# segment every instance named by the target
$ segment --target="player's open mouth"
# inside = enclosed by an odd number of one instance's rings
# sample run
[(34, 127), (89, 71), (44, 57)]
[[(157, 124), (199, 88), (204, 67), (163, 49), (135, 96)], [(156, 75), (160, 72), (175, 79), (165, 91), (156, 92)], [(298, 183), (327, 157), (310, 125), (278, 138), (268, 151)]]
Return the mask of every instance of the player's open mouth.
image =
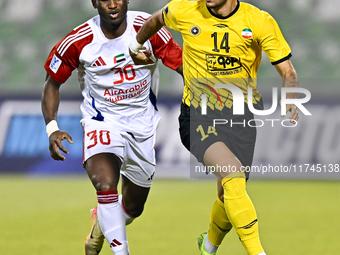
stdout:
[(119, 13), (120, 12), (112, 12), (109, 14), (111, 18), (115, 18), (114, 19), (118, 17)]

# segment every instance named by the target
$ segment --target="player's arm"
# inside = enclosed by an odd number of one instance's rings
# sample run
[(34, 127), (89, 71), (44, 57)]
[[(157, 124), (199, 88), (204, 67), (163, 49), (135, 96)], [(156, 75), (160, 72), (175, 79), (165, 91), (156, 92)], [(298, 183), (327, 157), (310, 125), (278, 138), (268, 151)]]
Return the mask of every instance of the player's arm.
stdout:
[(63, 151), (64, 153), (68, 154), (68, 152), (63, 146), (61, 141), (65, 139), (69, 142), (73, 143), (72, 139), (68, 133), (59, 130), (56, 120), (57, 120), (57, 114), (60, 101), (59, 90), (61, 83), (56, 81), (47, 74), (42, 94), (41, 104), (43, 116), (44, 116), (46, 127), (46, 131), (49, 137), (49, 148), (52, 159), (65, 161), (65, 157), (59, 152), (59, 149)]
[[(275, 66), (276, 69), (282, 77), (283, 81), (282, 87), (286, 87), (295, 88), (299, 87), (298, 77), (296, 72), (290, 60), (288, 59), (276, 65)], [(293, 123), (299, 119), (299, 117), (298, 108), (293, 104), (288, 104), (284, 107), (286, 107), (286, 114), (289, 110), (290, 114), (289, 119), (291, 119), (292, 124)], [(287, 93), (287, 99), (295, 99), (298, 97), (298, 93)], [(281, 100), (280, 103), (281, 105)], [(280, 106), (283, 107), (285, 106)], [(280, 116), (283, 117), (285, 116)]]
[(146, 21), (138, 32), (135, 39), (130, 43), (129, 51), (132, 58), (135, 64), (147, 64), (151, 61), (153, 62), (150, 58), (150, 57), (139, 52), (142, 48), (144, 43), (154, 35), (165, 25), (162, 14), (162, 9), (153, 14), (150, 18)]

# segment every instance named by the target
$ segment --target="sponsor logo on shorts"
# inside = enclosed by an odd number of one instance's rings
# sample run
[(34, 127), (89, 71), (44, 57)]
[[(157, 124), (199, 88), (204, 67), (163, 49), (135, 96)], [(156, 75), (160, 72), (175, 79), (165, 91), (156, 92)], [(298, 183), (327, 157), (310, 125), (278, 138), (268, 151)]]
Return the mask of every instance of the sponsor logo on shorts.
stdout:
[(153, 173), (150, 177), (149, 179), (148, 177), (148, 181), (152, 181), (155, 173), (154, 171)]

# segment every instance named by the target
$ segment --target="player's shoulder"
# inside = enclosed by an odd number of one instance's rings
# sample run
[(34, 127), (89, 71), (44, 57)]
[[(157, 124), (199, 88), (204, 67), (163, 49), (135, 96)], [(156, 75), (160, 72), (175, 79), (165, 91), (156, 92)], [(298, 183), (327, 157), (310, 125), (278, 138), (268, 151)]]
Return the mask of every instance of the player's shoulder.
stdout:
[(192, 6), (204, 4), (206, 3), (206, 0), (173, 0), (169, 3), (172, 4), (174, 4), (184, 6)]
[(271, 15), (267, 12), (251, 4), (243, 2), (240, 2), (240, 10), (244, 10), (242, 11), (254, 19), (258, 19), (263, 20), (269, 17), (271, 17)]
[(90, 31), (93, 32), (94, 28), (99, 24), (99, 16), (97, 15), (79, 25), (73, 29), (70, 33), (76, 33), (84, 29), (85, 28)]
[(148, 19), (148, 18), (152, 15), (146, 12), (140, 11), (128, 11), (127, 14), (128, 19), (133, 21), (133, 22), (137, 20), (144, 20), (144, 21)]
[(243, 18), (247, 24), (253, 31), (255, 35), (260, 35), (263, 30), (263, 27), (267, 24), (272, 24), (274, 19), (272, 17), (269, 13), (255, 6), (248, 3), (240, 2), (240, 9), (239, 9)]
[[(99, 16), (96, 16), (92, 18), (79, 25), (73, 29), (72, 30), (66, 37), (68, 37), (72, 36), (79, 39), (80, 37), (83, 38), (90, 36), (92, 36), (94, 32), (97, 28), (99, 25)], [(65, 38), (64, 39), (65, 41)]]
[(172, 13), (177, 13), (188, 14), (188, 10), (190, 14), (193, 10), (200, 8), (198, 7), (203, 6), (205, 5), (205, 0), (173, 0), (167, 4), (164, 8), (165, 13), (167, 13), (170, 7)]
[(73, 49), (72, 51), (73, 53), (75, 48), (78, 52), (87, 45), (93, 41), (94, 35), (94, 31), (95, 23), (94, 25), (94, 20), (93, 18), (85, 22), (76, 27), (63, 38), (59, 43), (57, 49), (58, 55), (63, 56), (69, 49)]
[(141, 27), (142, 27), (144, 23), (151, 15), (148, 13), (140, 11), (128, 11), (127, 14), (128, 23), (132, 23), (133, 27), (136, 32), (138, 32)]

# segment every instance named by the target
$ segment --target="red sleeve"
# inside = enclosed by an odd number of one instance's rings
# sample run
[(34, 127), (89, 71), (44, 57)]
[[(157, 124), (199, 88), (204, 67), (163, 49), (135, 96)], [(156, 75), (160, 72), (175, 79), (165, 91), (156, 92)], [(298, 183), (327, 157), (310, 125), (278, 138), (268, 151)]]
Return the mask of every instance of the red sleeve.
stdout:
[(54, 46), (49, 55), (44, 66), (48, 74), (56, 81), (60, 83), (64, 83), (71, 75), (73, 70), (79, 66), (79, 57), (82, 50), (85, 46), (91, 42), (93, 38), (93, 34), (90, 27), (87, 23), (71, 31), (64, 39)]
[[(151, 44), (153, 48), (154, 55), (158, 58), (162, 60), (163, 64), (170, 68), (174, 70), (178, 68), (182, 63), (182, 50), (181, 46), (174, 41), (169, 31), (163, 26), (156, 34), (149, 39)], [(138, 24), (134, 23), (134, 27), (137, 33), (143, 24), (138, 23)], [(139, 16), (135, 19), (137, 19), (145, 21), (146, 19), (143, 17)]]
[(178, 68), (182, 63), (182, 48), (173, 39), (170, 33), (166, 28), (162, 27), (154, 36), (150, 38), (150, 41), (153, 48), (154, 53), (156, 57), (161, 59), (164, 65), (174, 70)]

